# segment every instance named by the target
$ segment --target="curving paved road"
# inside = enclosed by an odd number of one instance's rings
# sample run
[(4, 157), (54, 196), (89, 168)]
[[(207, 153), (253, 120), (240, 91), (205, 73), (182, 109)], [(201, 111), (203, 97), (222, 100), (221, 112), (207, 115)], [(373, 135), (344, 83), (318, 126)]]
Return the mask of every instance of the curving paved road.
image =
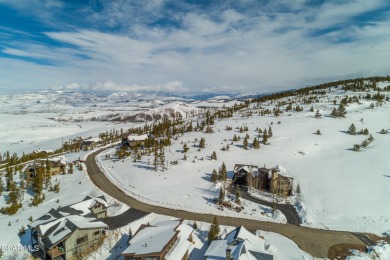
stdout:
[[(280, 210), (285, 216), (287, 220), (287, 223), (292, 224), (299, 225), (301, 224), (301, 220), (293, 205), (287, 204), (281, 204), (275, 203), (276, 208)], [(273, 203), (268, 201), (257, 198), (250, 195), (249, 192), (245, 191), (244, 189), (240, 189), (241, 197), (252, 202), (270, 207), (271, 208), (273, 207)], [(232, 188), (233, 194), (235, 194), (237, 186), (233, 186)]]
[[(293, 240), (303, 250), (315, 257), (324, 258), (328, 257), (328, 252), (330, 247), (337, 244), (347, 244), (364, 245), (363, 241), (357, 238), (354, 234), (350, 232), (326, 230), (310, 228), (289, 224), (282, 224), (230, 217), (218, 216), (219, 224), (231, 226), (237, 226), (244, 225), (249, 231), (261, 230), (279, 233)], [(131, 207), (144, 212), (149, 212), (197, 221), (212, 222), (214, 215), (208, 214), (203, 214), (171, 209), (147, 204), (139, 201), (127, 195), (112, 183), (99, 168), (95, 160), (96, 155), (103, 151), (103, 149), (90, 154), (87, 158), (86, 163), (88, 173), (93, 183), (104, 192)]]

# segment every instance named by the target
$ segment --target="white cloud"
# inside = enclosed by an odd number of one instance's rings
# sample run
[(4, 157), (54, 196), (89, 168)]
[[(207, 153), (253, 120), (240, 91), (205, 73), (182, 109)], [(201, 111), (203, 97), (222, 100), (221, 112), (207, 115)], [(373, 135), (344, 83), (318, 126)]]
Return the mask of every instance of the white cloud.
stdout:
[(76, 90), (83, 90), (106, 91), (121, 91), (128, 92), (147, 91), (166, 92), (183, 93), (188, 92), (188, 89), (184, 86), (182, 82), (174, 81), (170, 82), (160, 85), (139, 85), (135, 84), (131, 85), (127, 84), (118, 84), (114, 82), (110, 81), (105, 81), (107, 82), (102, 82), (92, 83), (84, 85), (81, 85), (77, 83), (71, 83), (60, 88), (62, 89), (75, 91)]
[[(359, 0), (339, 3), (327, 3), (319, 7), (304, 7), (302, 1), (285, 1), (285, 8), (296, 12), (278, 12), (281, 4), (273, 1), (259, 14), (252, 11), (246, 13), (230, 8), (222, 7), (209, 13), (196, 12), (178, 14), (174, 17), (182, 25), (176, 28), (159, 26), (151, 27), (144, 23), (145, 19), (156, 19), (162, 15), (161, 7), (165, 1), (148, 2), (147, 7), (143, 6), (152, 17), (133, 17), (125, 12), (134, 13), (133, 7), (125, 2), (105, 1), (106, 10), (87, 19), (98, 21), (102, 19), (113, 26), (119, 23), (132, 24), (127, 32), (112, 33), (89, 29), (48, 32), (44, 34), (52, 40), (75, 47), (51, 47), (29, 42), (19, 42), (10, 47), (4, 47), (1, 52), (12, 55), (46, 60), (53, 62), (57, 66), (45, 66), (21, 61), (13, 62), (14, 70), (4, 68), (7, 72), (5, 79), (10, 86), (20, 84), (20, 71), (30, 68), (37, 73), (33, 81), (22, 81), (35, 86), (67, 86), (71, 88), (109, 89), (124, 91), (188, 91), (245, 92), (254, 91), (258, 92), (278, 90), (304, 86), (313, 79), (326, 79), (331, 80), (356, 73), (369, 74), (388, 68), (390, 31), (389, 20), (379, 22), (355, 25), (350, 22), (352, 18), (365, 12), (377, 9), (384, 5), (383, 1), (365, 1)], [(347, 23), (351, 24), (343, 28), (314, 36), (320, 30)]]

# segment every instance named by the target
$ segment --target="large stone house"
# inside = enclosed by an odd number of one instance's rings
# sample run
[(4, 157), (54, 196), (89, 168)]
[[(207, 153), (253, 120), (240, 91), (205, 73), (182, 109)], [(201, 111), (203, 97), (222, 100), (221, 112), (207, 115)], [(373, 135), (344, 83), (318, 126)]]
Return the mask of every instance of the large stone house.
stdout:
[(45, 173), (47, 168), (47, 163), (49, 163), (50, 173), (52, 175), (63, 173), (65, 173), (67, 163), (64, 157), (57, 157), (59, 158), (41, 159), (34, 160), (34, 162), (28, 165), (25, 171), (31, 177), (37, 173)]
[(85, 151), (92, 150), (97, 147), (97, 145), (101, 143), (101, 139), (99, 138), (89, 138), (87, 139), (82, 141), (80, 146), (81, 150)]
[(183, 220), (172, 220), (168, 221), (159, 222), (153, 225), (141, 225), (133, 237), (130, 239), (128, 248), (121, 253), (125, 260), (141, 260), (145, 259), (154, 260), (183, 260), (188, 259), (191, 242), (192, 238), (193, 228), (187, 224), (183, 224)]
[(134, 147), (138, 146), (143, 147), (145, 143), (145, 141), (148, 137), (149, 136), (145, 134), (139, 135), (131, 134), (133, 135), (123, 135), (122, 138), (122, 145), (125, 146)]
[(262, 191), (266, 191), (277, 195), (281, 197), (287, 197), (291, 195), (293, 190), (293, 178), (287, 175), (286, 170), (282, 166), (278, 166), (271, 168), (262, 167), (260, 168), (254, 165), (250, 165), (236, 164), (233, 170), (233, 183), (237, 185), (254, 188)]
[(259, 237), (251, 233), (242, 226), (240, 226), (232, 231), (226, 235), (224, 239), (218, 240), (214, 240), (211, 242), (204, 255), (204, 260), (215, 260), (219, 259), (224, 260), (224, 259), (235, 260), (259, 259), (260, 260), (273, 260), (273, 255), (265, 250), (265, 241)]
[(38, 246), (39, 252), (43, 259), (75, 259), (96, 249), (102, 243), (105, 236), (105, 231), (109, 227), (104, 223), (96, 219), (108, 216), (106, 215), (108, 204), (103, 196), (95, 198), (87, 196), (84, 200), (78, 203), (56, 209), (52, 209), (44, 215), (32, 222), (28, 226), (31, 231), (31, 243), (33, 247)]

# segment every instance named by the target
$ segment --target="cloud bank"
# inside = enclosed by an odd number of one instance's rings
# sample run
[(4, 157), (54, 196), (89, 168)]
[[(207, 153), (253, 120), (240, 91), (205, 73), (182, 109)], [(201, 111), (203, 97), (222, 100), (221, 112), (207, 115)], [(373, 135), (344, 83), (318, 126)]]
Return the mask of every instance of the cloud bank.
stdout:
[(82, 89), (108, 89), (125, 91), (218, 92), (266, 92), (299, 87), (323, 81), (349, 77), (388, 74), (390, 53), (390, 10), (388, 2), (379, 0), (367, 1), (360, 0), (348, 1), (212, 1), (208, 4), (158, 0), (141, 3), (130, 1), (90, 1), (86, 5), (61, 1), (16, 1), (0, 0), (0, 9), (7, 8), (21, 19), (32, 21), (29, 26), (15, 26), (10, 23), (0, 27), (0, 32), (5, 40), (0, 40), (0, 83), (2, 87), (36, 89), (61, 87), (65, 86)]

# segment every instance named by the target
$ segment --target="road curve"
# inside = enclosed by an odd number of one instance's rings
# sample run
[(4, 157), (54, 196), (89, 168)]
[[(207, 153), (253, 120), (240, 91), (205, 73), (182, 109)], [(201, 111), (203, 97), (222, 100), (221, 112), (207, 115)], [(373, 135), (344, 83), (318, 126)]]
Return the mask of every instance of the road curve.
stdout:
[[(288, 224), (283, 224), (246, 219), (242, 219), (230, 217), (218, 216), (219, 223), (223, 225), (234, 226), (238, 226), (242, 225), (250, 231), (261, 230), (278, 233), (287, 237), (294, 241), (300, 248), (315, 257), (324, 258), (328, 257), (328, 252), (330, 247), (337, 244), (348, 244), (363, 245), (365, 244), (350, 232), (326, 230), (310, 228)], [(101, 190), (110, 196), (140, 211), (149, 212), (197, 221), (212, 222), (214, 215), (208, 214), (195, 213), (181, 210), (175, 210), (158, 206), (150, 205), (139, 201), (127, 195), (110, 181), (100, 169), (96, 162), (96, 155), (105, 149), (101, 149), (89, 155), (86, 160), (87, 171), (92, 182)]]

